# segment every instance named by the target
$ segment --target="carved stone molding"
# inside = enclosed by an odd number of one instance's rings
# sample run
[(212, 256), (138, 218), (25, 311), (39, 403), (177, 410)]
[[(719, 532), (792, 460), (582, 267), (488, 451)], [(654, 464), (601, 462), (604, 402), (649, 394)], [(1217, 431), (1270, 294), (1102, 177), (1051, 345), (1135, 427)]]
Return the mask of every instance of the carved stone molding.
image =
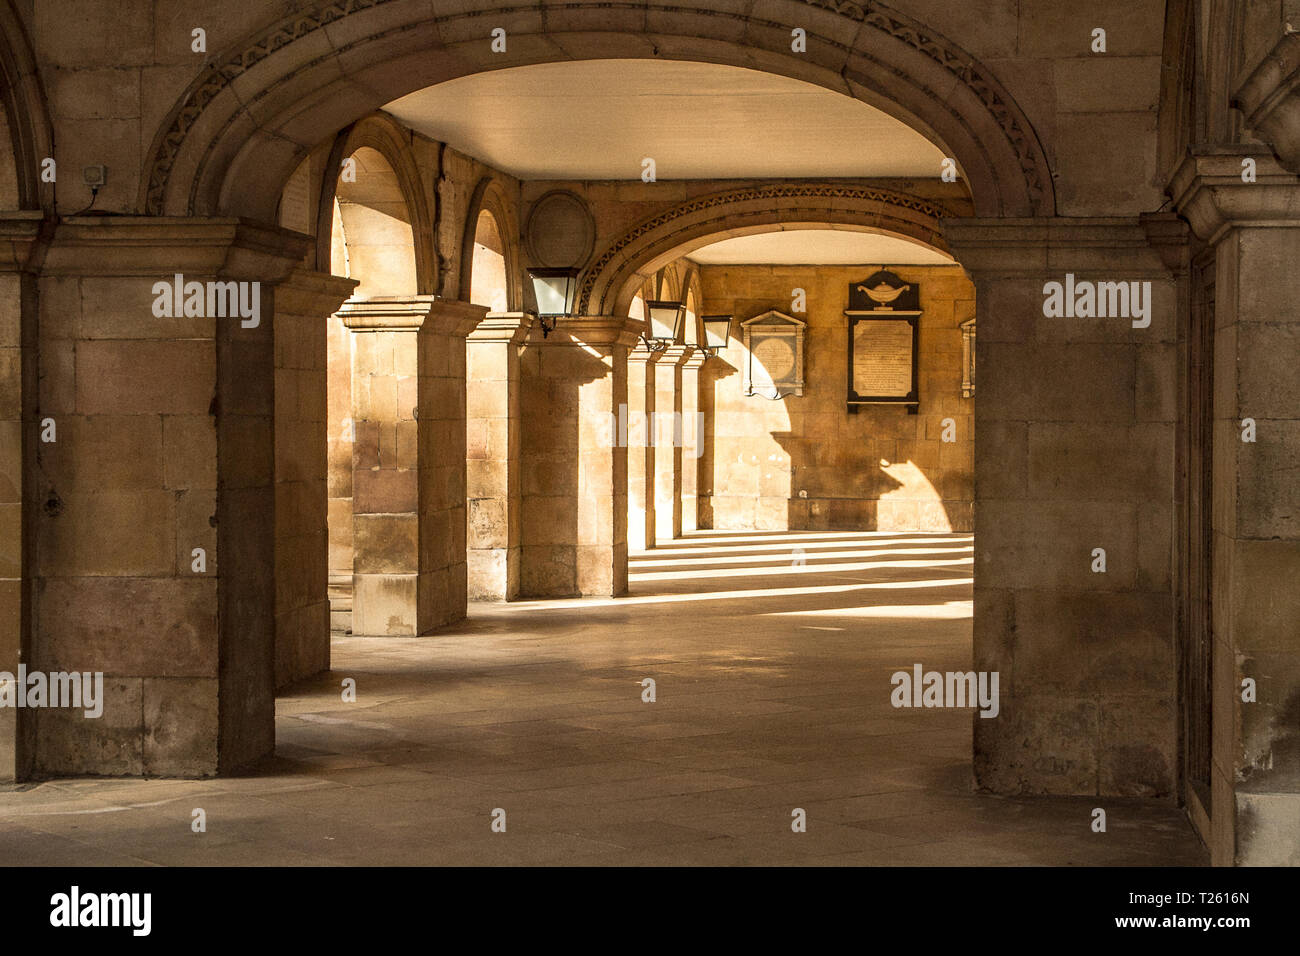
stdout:
[[(582, 275), (578, 297), (578, 311), (584, 313), (592, 306), (614, 306), (609, 302), (594, 302), (594, 294), (600, 284), (601, 299), (606, 299), (614, 285), (612, 272), (625, 263), (623, 253), (651, 234), (707, 210), (725, 210), (756, 202), (770, 210), (777, 201), (791, 199), (812, 199), (826, 202), (841, 201), (876, 204), (909, 213), (919, 232), (927, 233), (932, 245), (944, 249), (940, 219), (951, 214), (942, 205), (902, 193), (876, 187), (811, 183), (790, 183), (765, 186), (755, 186), (715, 193), (674, 206), (638, 223), (609, 245)], [(726, 216), (720, 216), (719, 221), (725, 224)]]
[(1042, 149), (1026, 118), (1007, 91), (990, 75), (984, 71), (973, 56), (942, 36), (879, 3), (860, 3), (849, 0), (802, 0), (807, 4), (832, 11), (877, 29), (907, 44), (940, 65), (971, 90), (987, 107), (1015, 151), (1028, 188), (1040, 209), (1049, 194), (1049, 185), (1044, 176), (1047, 166)]
[[(201, 155), (182, 164), (193, 180), (189, 185), (186, 210), (193, 213), (214, 145), (232, 135), (237, 116), (247, 126), (248, 115), (228, 102), (215, 117), (204, 114), (237, 81), (278, 51), (348, 17), (360, 15), (397, 0), (332, 0), (310, 6), (252, 36), (234, 49), (217, 57), (181, 96), (150, 146), (140, 204), (147, 215), (161, 215), (166, 208), (169, 183), (190, 134), (206, 136), (210, 144)], [(881, 4), (802, 0), (804, 4), (841, 17), (855, 25), (845, 30), (829, 29), (817, 38), (820, 45), (890, 70), (918, 93), (931, 87), (923, 76), (910, 77), (904, 68), (879, 61), (876, 54), (858, 48), (850, 38), (866, 27), (903, 46), (946, 71), (968, 91), (971, 108), (984, 111), (990, 131), (996, 129), (1018, 165), (1025, 198), (1036, 214), (1054, 210), (1053, 188), (1045, 154), (1028, 120), (1007, 90), (972, 55), (944, 37)], [(373, 39), (398, 36), (415, 25), (393, 15), (369, 36), (363, 30), (341, 47), (325, 41), (328, 51), (296, 65), (293, 76), (345, 53), (357, 53)], [(504, 4), (490, 9), (438, 13), (418, 20), (422, 29), (441, 32), (468, 18), (478, 18), (490, 12), (505, 15), (526, 12), (525, 6)], [(702, 4), (698, 12), (757, 25), (769, 24), (724, 5)], [(945, 101), (941, 108), (953, 122), (952, 129), (963, 129), (978, 140), (970, 115), (963, 114), (961, 105)], [(590, 12), (595, 26), (610, 4), (573, 2), (557, 5), (576, 18)], [(261, 99), (289, 79), (268, 68), (255, 99)], [(644, 3), (645, 12), (672, 13), (678, 8), (656, 3)], [(1001, 192), (996, 171), (989, 171), (991, 189)], [(226, 148), (215, 161), (229, 161), (233, 154)], [(1008, 197), (1007, 202), (1023, 205), (1024, 199)]]
[(1300, 174), (1300, 33), (1286, 33), (1260, 62), (1235, 93), (1232, 105), (1244, 114), (1246, 125), (1272, 145), (1285, 170)]
[[(1265, 148), (1243, 144), (1192, 147), (1183, 162), (1175, 169), (1167, 189), (1178, 212), (1186, 218), (1197, 236), (1212, 243), (1227, 226), (1266, 223), (1300, 223), (1300, 177), (1285, 170)], [(1242, 160), (1248, 158), (1256, 160), (1254, 181), (1248, 182), (1242, 179)]]
[(1122, 270), (1127, 278), (1167, 279), (1173, 270), (1166, 264), (1164, 250), (1150, 238), (1141, 217), (1001, 219), (946, 219), (944, 224), (949, 243), (963, 268), (977, 281), (1050, 275), (1067, 268), (1076, 271)]

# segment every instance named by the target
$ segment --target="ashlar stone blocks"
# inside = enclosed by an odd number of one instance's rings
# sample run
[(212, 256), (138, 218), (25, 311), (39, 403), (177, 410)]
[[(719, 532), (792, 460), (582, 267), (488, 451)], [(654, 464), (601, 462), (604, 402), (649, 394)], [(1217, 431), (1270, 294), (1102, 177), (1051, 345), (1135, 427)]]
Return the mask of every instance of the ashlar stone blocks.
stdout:
[(627, 354), (637, 340), (641, 322), (617, 316), (584, 316), (560, 320), (559, 327), (547, 336), (534, 326), (521, 361), (523, 445), (521, 596), (550, 597), (586, 595), (617, 596), (627, 592), (627, 448), (620, 444), (613, 424), (627, 399)]

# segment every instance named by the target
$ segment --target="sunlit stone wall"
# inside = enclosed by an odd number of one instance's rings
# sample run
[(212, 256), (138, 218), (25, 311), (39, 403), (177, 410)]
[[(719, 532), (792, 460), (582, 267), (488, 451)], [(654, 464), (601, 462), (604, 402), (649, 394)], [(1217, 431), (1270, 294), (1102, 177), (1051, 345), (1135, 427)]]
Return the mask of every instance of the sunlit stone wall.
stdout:
[[(810, 529), (968, 531), (972, 528), (973, 398), (962, 398), (962, 323), (974, 317), (974, 288), (958, 266), (891, 267), (906, 282), (919, 284), (921, 299), (918, 376), (920, 405), (916, 415), (902, 406), (870, 405), (851, 415), (847, 407), (847, 290), (878, 268), (874, 265), (843, 267), (779, 266), (703, 266), (704, 313), (734, 313), (733, 334), (728, 349), (704, 365), (701, 376), (705, 404), (712, 407), (712, 436), (699, 460), (702, 526), (738, 530)], [(806, 322), (803, 394), (774, 400), (744, 394), (745, 351), (739, 323), (773, 308)], [(806, 313), (792, 311), (794, 289), (806, 292)]]

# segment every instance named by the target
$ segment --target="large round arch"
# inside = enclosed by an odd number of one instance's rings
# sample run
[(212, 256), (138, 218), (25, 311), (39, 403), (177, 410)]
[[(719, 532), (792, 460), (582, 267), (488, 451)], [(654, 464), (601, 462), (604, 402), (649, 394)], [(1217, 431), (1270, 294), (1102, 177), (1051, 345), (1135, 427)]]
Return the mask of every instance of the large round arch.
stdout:
[(11, 145), (16, 209), (52, 212), (54, 205), (54, 185), (41, 183), (40, 165), (43, 158), (53, 156), (53, 132), (44, 92), (33, 53), (22, 18), (14, 7), (12, 0), (0, 0), (0, 107), (8, 134), (7, 147)]
[(704, 195), (661, 211), (626, 230), (597, 256), (580, 278), (578, 309), (583, 314), (622, 315), (647, 276), (698, 247), (720, 239), (784, 229), (839, 227), (852, 230), (877, 232), (948, 252), (939, 219), (953, 213), (940, 204), (875, 187), (816, 182), (754, 186)]
[[(1040, 142), (1026, 116), (985, 65), (936, 31), (882, 6), (819, 0), (771, 0), (757, 17), (725, 0), (703, 0), (690, 9), (662, 0), (642, 0), (614, 7), (599, 0), (568, 0), (564, 4), (433, 13), (422, 0), (372, 0), (363, 4), (316, 3), (218, 56), (182, 95), (155, 136), (144, 170), (138, 206), (149, 215), (240, 215), (270, 221), (283, 183), (311, 148), (350, 122), (410, 92), (466, 75), (500, 68), (577, 59), (658, 58), (715, 62), (795, 77), (859, 99), (895, 117), (931, 140), (955, 160), (974, 194), (978, 216), (1052, 216), (1055, 204), (1051, 174)], [(508, 52), (493, 52), (488, 29), (506, 29)], [(807, 50), (792, 51), (793, 29), (806, 30)]]

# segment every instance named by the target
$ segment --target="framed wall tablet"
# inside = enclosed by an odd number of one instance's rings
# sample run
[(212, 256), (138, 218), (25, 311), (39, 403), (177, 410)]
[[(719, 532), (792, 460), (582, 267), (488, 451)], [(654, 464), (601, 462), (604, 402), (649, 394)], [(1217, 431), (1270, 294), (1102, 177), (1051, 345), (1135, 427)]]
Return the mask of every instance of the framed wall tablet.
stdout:
[(892, 272), (881, 269), (863, 281), (849, 284), (847, 319), (848, 410), (853, 414), (864, 404), (896, 404), (906, 406), (909, 413), (916, 414), (919, 404), (918, 381), (919, 289), (916, 283), (905, 283)]
[(962, 397), (971, 399), (974, 395), (976, 319), (972, 318), (960, 325), (963, 347), (963, 370)]
[(802, 396), (804, 385), (804, 335), (807, 325), (803, 321), (775, 310), (771, 310), (740, 323), (746, 354), (744, 374), (745, 394), (774, 400), (789, 395)]

